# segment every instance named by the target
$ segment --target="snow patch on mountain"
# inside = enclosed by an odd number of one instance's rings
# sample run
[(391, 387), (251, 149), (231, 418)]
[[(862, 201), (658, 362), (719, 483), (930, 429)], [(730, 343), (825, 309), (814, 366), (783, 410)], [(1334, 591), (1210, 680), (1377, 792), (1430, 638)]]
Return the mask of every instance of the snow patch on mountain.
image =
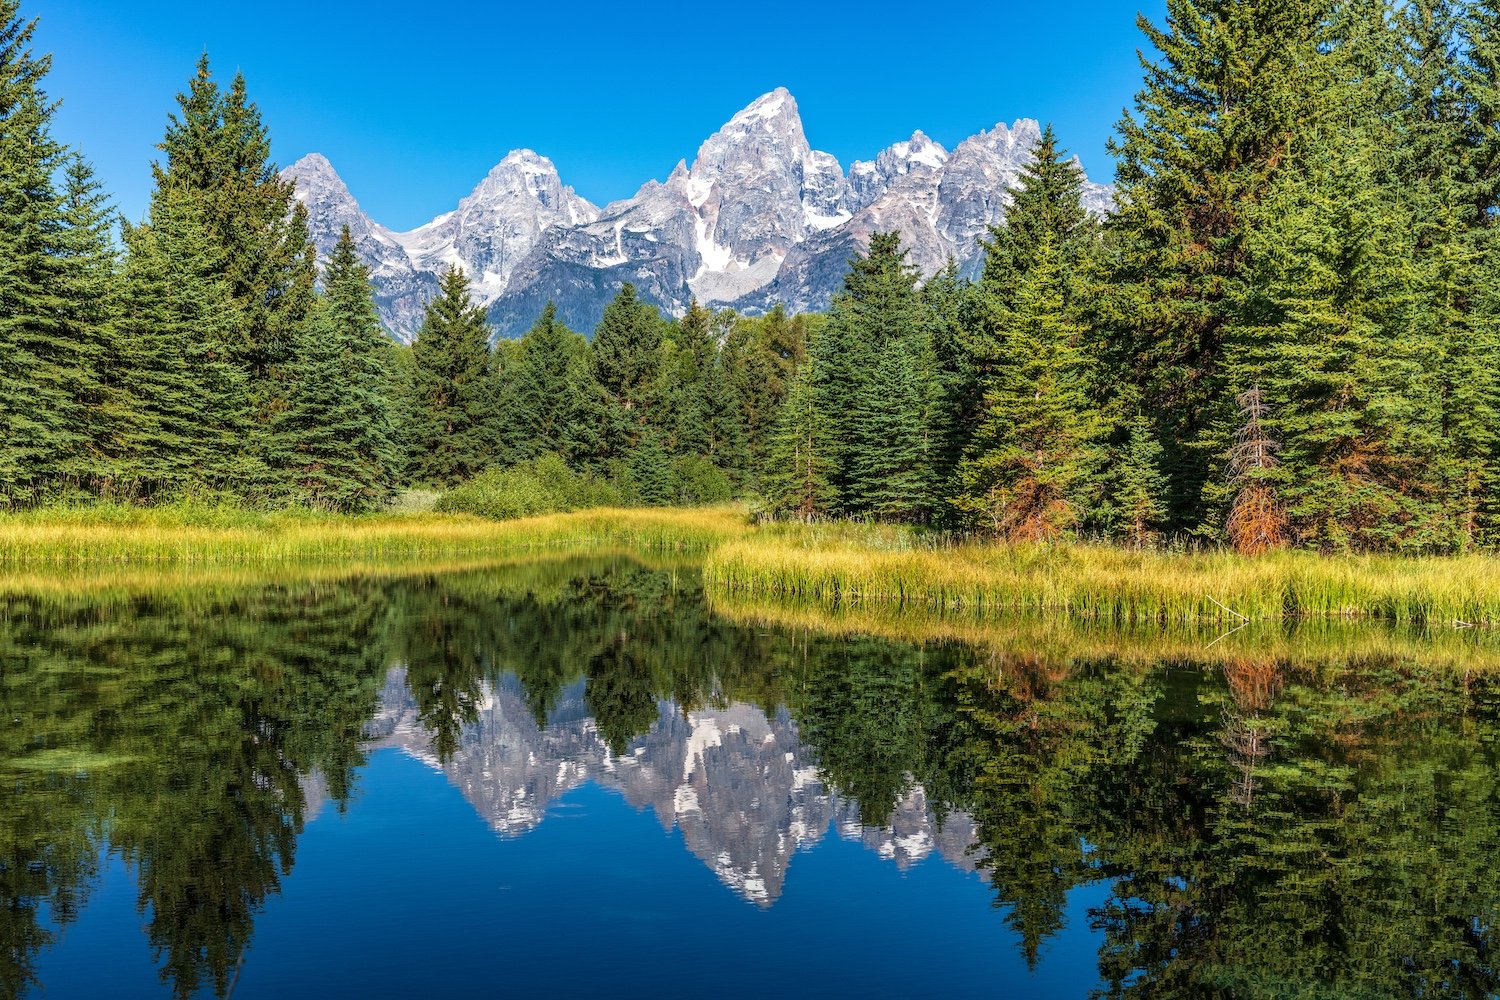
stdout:
[[(326, 158), (312, 153), (286, 170), (308, 210), (312, 240), (326, 257), (346, 224), (372, 274), (382, 319), (390, 333), (404, 340), (413, 336), (444, 271), (460, 266), (502, 336), (526, 329), (548, 300), (556, 302), (564, 323), (589, 331), (622, 283), (633, 282), (643, 300), (680, 316), (692, 300), (755, 314), (780, 303), (792, 310), (826, 309), (853, 254), (866, 250), (872, 232), (898, 229), (913, 264), (930, 276), (952, 259), (968, 274), (978, 273), (982, 238), (998, 223), (1042, 129), (1029, 118), (978, 133), (950, 151), (920, 131), (845, 170), (834, 156), (809, 146), (795, 98), (781, 87), (751, 102), (701, 144), (691, 164), (680, 160), (664, 182), (648, 181), (630, 198), (598, 208), (562, 184), (553, 162), (529, 149), (508, 153), (456, 208), (407, 233), (393, 232), (368, 219)], [(1112, 188), (1088, 182), (1084, 205), (1099, 215), (1112, 210)]]

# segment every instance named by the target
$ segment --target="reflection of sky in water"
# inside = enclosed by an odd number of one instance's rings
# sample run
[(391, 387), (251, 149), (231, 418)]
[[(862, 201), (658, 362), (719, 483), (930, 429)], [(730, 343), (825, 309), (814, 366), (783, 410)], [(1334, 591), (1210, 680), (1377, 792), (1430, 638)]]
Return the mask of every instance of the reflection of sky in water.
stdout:
[[(641, 996), (766, 993), (790, 996), (829, 992), (870, 997), (932, 995), (1078, 996), (1095, 984), (1099, 937), (1088, 930), (1086, 908), (1103, 902), (1104, 886), (1090, 884), (1070, 893), (1067, 929), (1046, 945), (1037, 971), (1029, 973), (981, 878), (931, 857), (904, 872), (863, 845), (830, 834), (791, 864), (783, 896), (769, 909), (745, 905), (647, 811), (631, 807), (620, 794), (589, 781), (550, 807), (545, 822), (521, 838), (499, 839), (453, 784), (407, 754), (384, 749), (373, 754), (345, 815), (326, 805), (298, 842), (295, 872), (261, 912), (233, 994), (234, 998), (561, 995)], [(133, 877), (114, 864), (79, 919), (39, 962), (46, 997), (152, 996), (164, 993), (138, 925)]]
[[(1085, 995), (1106, 976), (1148, 995), (1416, 995), (1461, 973), (1458, 995), (1500, 996), (1496, 938), (1500, 840), (1500, 674), (1423, 666), (1412, 643), (1351, 632), (1358, 649), (1300, 666), (1295, 644), (1198, 663), (1201, 642), (1154, 652), (1165, 637), (1133, 632), (1117, 657), (1102, 635), (1070, 633), (1062, 651), (1004, 631), (993, 647), (938, 640), (920, 644), (735, 623), (707, 609), (690, 576), (630, 563), (540, 563), (485, 574), (165, 592), (145, 600), (0, 598), (0, 705), (14, 722), (0, 740), (0, 999), (34, 962), (39, 997), (155, 997), (220, 974), (235, 997), (471, 995)], [(72, 897), (75, 917), (51, 943), (43, 931)]]

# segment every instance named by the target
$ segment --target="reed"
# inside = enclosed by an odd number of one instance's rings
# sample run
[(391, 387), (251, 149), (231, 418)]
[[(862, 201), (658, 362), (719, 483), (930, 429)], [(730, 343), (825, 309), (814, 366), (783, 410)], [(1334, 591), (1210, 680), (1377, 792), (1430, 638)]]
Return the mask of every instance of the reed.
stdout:
[(917, 645), (962, 642), (998, 659), (1028, 659), (1060, 665), (1108, 660), (1152, 670), (1167, 662), (1194, 666), (1235, 667), (1250, 663), (1269, 663), (1333, 676), (1359, 665), (1383, 663), (1469, 675), (1491, 672), (1500, 667), (1500, 639), (1491, 629), (1434, 629), (1343, 620), (1250, 623), (1228, 628), (1209, 621), (1172, 621), (1160, 623), (1106, 624), (1050, 615), (943, 612), (879, 603), (834, 606), (721, 593), (709, 595), (714, 614), (745, 626), (841, 637), (869, 636)]
[(702, 551), (746, 532), (745, 517), (737, 507), (696, 510), (594, 510), (501, 522), (460, 515), (414, 514), (338, 517), (305, 512), (262, 513), (242, 510), (93, 508), (0, 516), (0, 567), (131, 565), (216, 566), (275, 565), (293, 563), (362, 563), (451, 560), (556, 548), (582, 549), (620, 547), (650, 551)]
[(705, 569), (705, 586), (717, 592), (835, 605), (885, 604), (942, 611), (1050, 613), (1113, 623), (1207, 621), (1226, 624), (1316, 618), (1372, 619), (1403, 624), (1454, 627), (1500, 624), (1500, 563), (1487, 554), (1446, 557), (1326, 556), (1302, 552), (1280, 552), (1251, 557), (1226, 552), (1168, 553), (1085, 545), (1011, 546), (970, 544), (945, 547), (894, 544), (884, 535), (871, 545), (857, 539), (783, 530), (776, 534), (727, 542), (709, 555)]

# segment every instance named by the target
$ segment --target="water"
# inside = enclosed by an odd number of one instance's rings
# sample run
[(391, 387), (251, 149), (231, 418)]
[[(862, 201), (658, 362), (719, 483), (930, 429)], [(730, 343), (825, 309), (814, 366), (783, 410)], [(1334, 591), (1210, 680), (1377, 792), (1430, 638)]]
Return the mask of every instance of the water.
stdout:
[(1487, 673), (1414, 659), (1418, 643), (1347, 641), (1259, 646), (1140, 634), (1121, 638), (998, 630), (991, 640), (873, 638), (880, 622), (822, 622), (705, 602), (691, 565), (615, 560), (545, 562), (448, 575), (277, 583), (211, 578), (171, 585), (16, 586), (0, 614), (0, 997), (658, 995), (688, 993), (897, 996), (1495, 996), (1500, 796), (1495, 764), (1500, 698)]

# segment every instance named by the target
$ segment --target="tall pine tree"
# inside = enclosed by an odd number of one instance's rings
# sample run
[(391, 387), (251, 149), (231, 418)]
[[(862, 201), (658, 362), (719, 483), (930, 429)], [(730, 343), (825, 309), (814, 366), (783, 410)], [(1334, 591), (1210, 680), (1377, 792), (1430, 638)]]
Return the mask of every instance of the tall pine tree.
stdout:
[(489, 331), (482, 308), (473, 304), (464, 272), (455, 265), (443, 276), (438, 295), (428, 306), (422, 327), (412, 345), (412, 473), (418, 481), (450, 487), (474, 475), (495, 459), (497, 440), (497, 403), (490, 367)]
[(398, 453), (386, 395), (390, 379), (385, 338), (380, 327), (367, 270), (358, 258), (347, 225), (324, 271), (324, 295), (294, 341), (287, 371), (292, 380), (286, 409), (276, 414), (271, 425), (272, 461), (289, 473), (294, 499), (333, 511), (362, 512), (382, 506), (393, 494), (398, 468)]
[(1320, 46), (1330, 4), (1319, 0), (1293, 0), (1270, 4), (1217, 0), (1168, 0), (1166, 26), (1158, 28), (1142, 16), (1137, 23), (1160, 58), (1141, 58), (1146, 80), (1135, 98), (1135, 111), (1118, 124), (1116, 214), (1112, 220), (1111, 316), (1114, 370), (1151, 402), (1158, 437), (1164, 444), (1172, 525), (1180, 530), (1196, 526), (1204, 517), (1203, 487), (1217, 473), (1218, 457), (1232, 432), (1235, 408), (1225, 382), (1224, 341), (1244, 292), (1249, 211), (1260, 201), (1309, 120), (1319, 97), (1307, 75)]

